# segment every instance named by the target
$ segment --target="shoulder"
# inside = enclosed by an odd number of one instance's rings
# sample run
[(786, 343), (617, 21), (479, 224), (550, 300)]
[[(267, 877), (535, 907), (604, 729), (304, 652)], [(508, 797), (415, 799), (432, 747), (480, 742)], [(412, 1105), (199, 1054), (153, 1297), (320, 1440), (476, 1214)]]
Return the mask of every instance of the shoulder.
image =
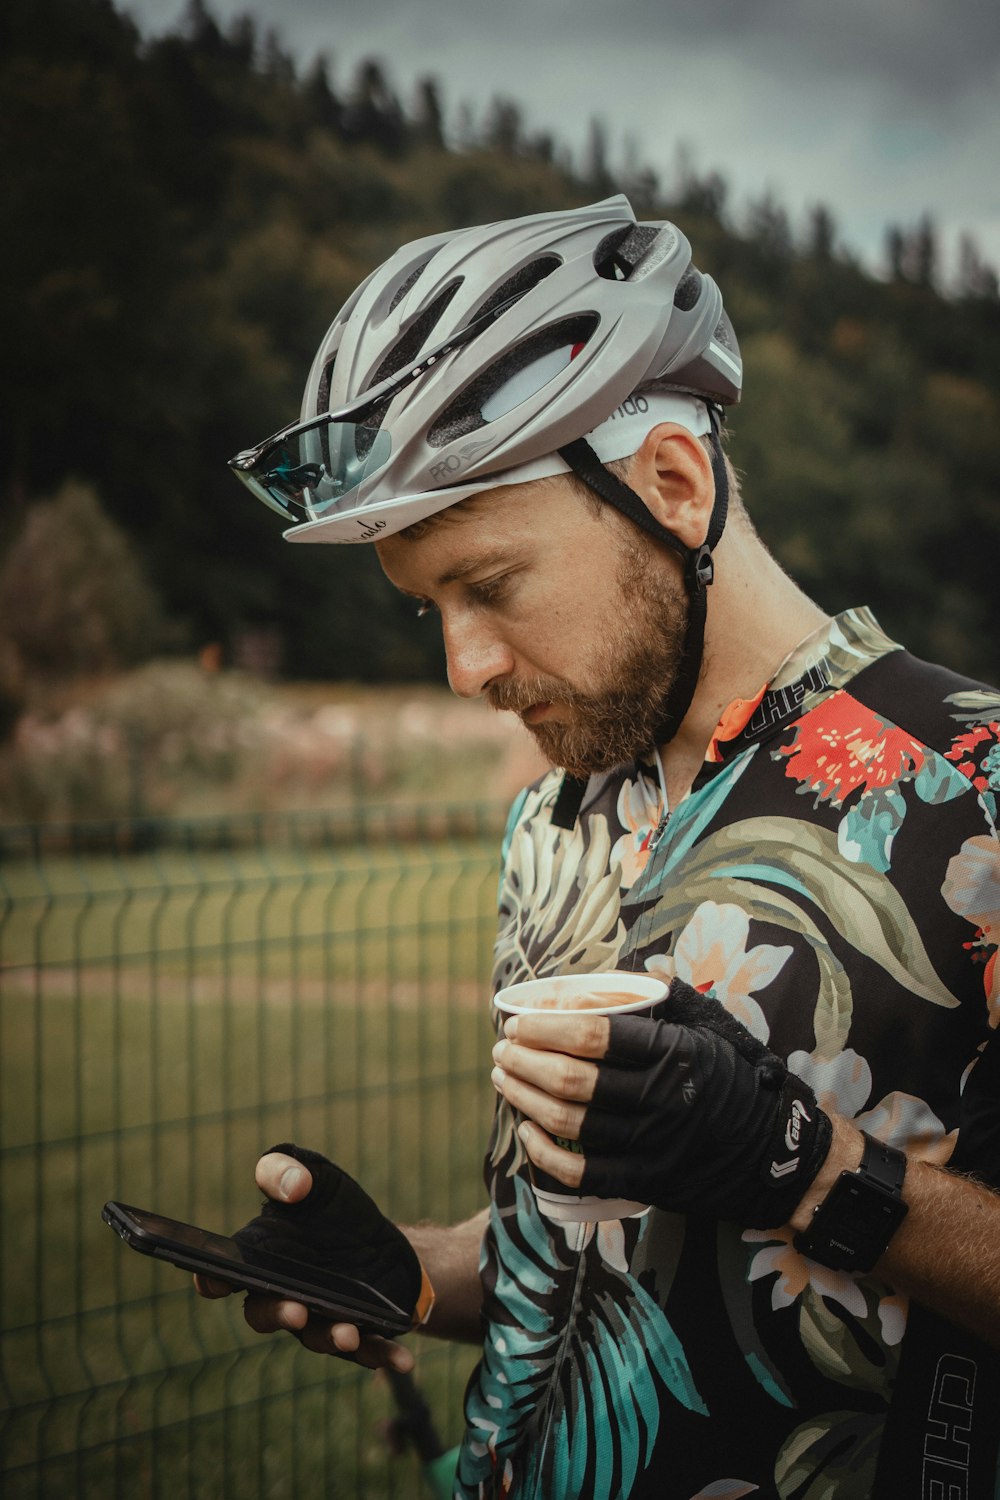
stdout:
[(1000, 689), (962, 676), (938, 664), (928, 663), (901, 650), (876, 662), (858, 674), (849, 687), (851, 698), (875, 714), (882, 723), (893, 726), (920, 748), (926, 761), (959, 776), (978, 794), (990, 821), (996, 823), (1000, 801)]
[(970, 724), (1000, 729), (1000, 689), (965, 677), (941, 665), (924, 661), (901, 649), (883, 656), (859, 672), (850, 682), (848, 690), (852, 697), (918, 740), (929, 749), (947, 752)]

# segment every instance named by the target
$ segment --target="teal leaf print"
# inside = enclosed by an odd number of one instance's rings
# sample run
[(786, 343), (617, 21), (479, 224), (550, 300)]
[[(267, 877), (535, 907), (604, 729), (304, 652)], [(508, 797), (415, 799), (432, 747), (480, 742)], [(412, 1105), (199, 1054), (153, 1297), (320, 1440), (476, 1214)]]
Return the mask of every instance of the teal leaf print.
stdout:
[[(515, 1178), (515, 1206), (503, 1213), (494, 1208), (490, 1224), (498, 1271), (490, 1332), (466, 1401), (467, 1433), (459, 1464), (459, 1495), (477, 1496), (506, 1475), (519, 1495), (548, 1500), (625, 1500), (637, 1476), (649, 1461), (662, 1422), (670, 1416), (665, 1391), (689, 1410), (707, 1415), (682, 1348), (661, 1306), (632, 1275), (605, 1260), (600, 1252), (600, 1228), (578, 1227), (587, 1242), (582, 1250), (570, 1250), (564, 1232), (540, 1218), (529, 1184)], [(574, 1318), (567, 1324), (566, 1307), (574, 1306)]]
[(890, 867), (892, 844), (903, 822), (906, 811), (905, 799), (896, 787), (890, 787), (864, 796), (843, 816), (838, 829), (838, 843), (842, 856), (853, 863), (863, 862), (879, 873), (887, 873)]
[(957, 769), (941, 756), (929, 757), (914, 779), (914, 787), (918, 796), (927, 804), (938, 805), (945, 803), (969, 791), (969, 782)]

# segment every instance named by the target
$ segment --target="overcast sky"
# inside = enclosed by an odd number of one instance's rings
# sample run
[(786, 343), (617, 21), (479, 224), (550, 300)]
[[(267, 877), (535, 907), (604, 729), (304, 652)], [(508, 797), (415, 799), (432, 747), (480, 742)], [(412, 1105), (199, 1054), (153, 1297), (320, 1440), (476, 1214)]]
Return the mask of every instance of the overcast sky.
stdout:
[[(1000, 266), (1000, 6), (997, 0), (495, 0), (207, 0), (219, 21), (247, 12), (278, 31), (287, 48), (305, 63), (326, 51), (337, 87), (348, 85), (359, 58), (379, 56), (405, 104), (419, 75), (431, 74), (440, 81), (449, 120), (464, 99), (479, 111), (496, 92), (519, 100), (531, 130), (547, 129), (579, 151), (593, 116), (603, 119), (610, 137), (612, 167), (621, 160), (628, 137), (669, 188), (682, 142), (700, 173), (716, 168), (729, 180), (736, 219), (749, 198), (771, 190), (800, 224), (809, 206), (823, 200), (833, 211), (844, 242), (876, 268), (881, 264), (886, 224), (912, 225), (928, 210), (952, 250), (961, 231), (972, 232), (987, 260)], [(148, 35), (177, 26), (188, 0), (117, 0)]]

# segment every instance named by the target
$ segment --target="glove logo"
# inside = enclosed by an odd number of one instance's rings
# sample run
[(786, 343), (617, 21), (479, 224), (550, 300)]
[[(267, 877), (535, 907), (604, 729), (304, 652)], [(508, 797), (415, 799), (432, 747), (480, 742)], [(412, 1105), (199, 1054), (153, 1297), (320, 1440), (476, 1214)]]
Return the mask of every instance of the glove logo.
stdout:
[(800, 1143), (802, 1119), (811, 1123), (811, 1117), (798, 1099), (792, 1101), (790, 1113), (785, 1132), (785, 1144), (790, 1152), (797, 1152)]
[(799, 1099), (792, 1099), (784, 1134), (784, 1143), (787, 1149), (792, 1155), (791, 1159), (783, 1162), (772, 1160), (770, 1168), (770, 1176), (774, 1179), (780, 1179), (790, 1175), (798, 1170), (800, 1162), (797, 1154), (802, 1142), (802, 1122), (811, 1123), (812, 1117)]

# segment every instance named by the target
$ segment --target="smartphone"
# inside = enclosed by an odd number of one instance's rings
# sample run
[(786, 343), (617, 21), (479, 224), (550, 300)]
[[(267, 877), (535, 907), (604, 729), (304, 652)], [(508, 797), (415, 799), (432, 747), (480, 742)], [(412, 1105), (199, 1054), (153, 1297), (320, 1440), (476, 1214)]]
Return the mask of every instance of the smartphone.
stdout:
[(312, 1313), (326, 1320), (351, 1323), (366, 1332), (393, 1338), (410, 1330), (413, 1317), (363, 1281), (255, 1248), (245, 1250), (231, 1238), (124, 1203), (108, 1201), (102, 1211), (102, 1218), (131, 1248), (184, 1269), (230, 1282), (236, 1289), (263, 1292), (303, 1303)]

